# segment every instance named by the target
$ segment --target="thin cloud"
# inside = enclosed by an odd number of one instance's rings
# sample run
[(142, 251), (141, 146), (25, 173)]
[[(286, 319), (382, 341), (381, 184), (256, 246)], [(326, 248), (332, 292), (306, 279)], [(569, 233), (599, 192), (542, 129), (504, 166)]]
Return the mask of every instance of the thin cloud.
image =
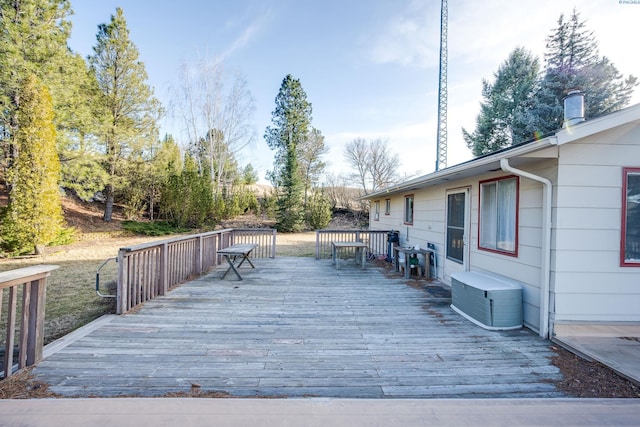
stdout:
[[(250, 44), (250, 43), (264, 27), (269, 13), (265, 13), (240, 31), (240, 33), (222, 53), (218, 55), (217, 60), (222, 62), (228, 57)], [(234, 25), (228, 25), (231, 26), (235, 26), (235, 22)]]
[[(376, 64), (398, 64), (404, 66), (416, 66), (424, 68), (436, 65), (439, 55), (439, 9), (433, 7), (422, 2), (413, 1), (405, 9), (399, 11), (396, 15), (391, 17), (387, 24), (382, 30), (372, 37), (373, 41), (369, 51), (369, 59)], [(433, 25), (437, 20), (437, 28)], [(434, 13), (438, 14), (436, 19)]]

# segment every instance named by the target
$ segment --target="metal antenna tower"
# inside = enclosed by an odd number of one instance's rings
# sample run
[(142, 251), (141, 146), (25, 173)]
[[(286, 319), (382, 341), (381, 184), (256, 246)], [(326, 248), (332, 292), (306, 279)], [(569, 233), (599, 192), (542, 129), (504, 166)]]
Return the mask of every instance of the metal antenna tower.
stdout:
[(447, 0), (441, 0), (441, 14), (440, 49), (439, 76), (438, 105), (437, 149), (437, 157), (435, 169), (437, 171), (442, 167), (446, 168), (447, 164), (447, 103), (448, 99), (447, 86), (447, 71), (448, 51), (447, 47), (448, 5)]

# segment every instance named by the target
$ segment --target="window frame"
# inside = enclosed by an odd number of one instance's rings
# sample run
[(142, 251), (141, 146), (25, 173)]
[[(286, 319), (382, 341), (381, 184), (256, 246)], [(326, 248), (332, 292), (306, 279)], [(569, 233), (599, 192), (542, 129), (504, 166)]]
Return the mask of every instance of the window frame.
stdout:
[[(478, 249), (489, 252), (518, 258), (519, 238), (519, 210), (520, 188), (520, 178), (516, 175), (509, 175), (500, 177), (479, 181), (478, 210), (478, 237), (477, 241)], [(492, 183), (496, 183), (496, 190), (497, 188), (497, 182), (515, 179), (515, 196), (514, 243), (514, 250), (510, 251), (502, 249), (482, 246), (482, 227), (483, 221), (482, 217), (483, 207), (483, 186)]]
[(628, 179), (629, 175), (640, 175), (640, 167), (624, 167), (622, 171), (622, 190), (621, 221), (620, 253), (620, 267), (640, 267), (640, 261), (627, 261), (625, 258), (627, 235), (627, 192), (629, 180)]
[[(415, 209), (415, 201), (414, 194), (409, 194), (404, 196), (403, 220), (403, 224), (406, 225), (413, 225)], [(409, 200), (411, 205), (410, 208), (410, 212), (411, 216), (410, 221), (408, 217), (409, 210), (407, 204)]]
[(379, 221), (380, 213), (380, 202), (379, 200), (375, 200), (374, 203), (374, 221)]
[(385, 215), (387, 216), (391, 214), (391, 199), (387, 198), (386, 200), (385, 198)]

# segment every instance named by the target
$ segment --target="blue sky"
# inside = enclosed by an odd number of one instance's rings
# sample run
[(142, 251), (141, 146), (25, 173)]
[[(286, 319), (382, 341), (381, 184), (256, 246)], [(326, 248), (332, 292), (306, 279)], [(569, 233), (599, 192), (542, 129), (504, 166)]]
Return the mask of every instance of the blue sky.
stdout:
[[(169, 89), (177, 84), (180, 66), (186, 61), (194, 64), (201, 60), (220, 61), (229, 78), (235, 71), (244, 74), (255, 101), (254, 127), (255, 143), (240, 155), (240, 164), (252, 163), (262, 177), (272, 166), (272, 155), (263, 138), (265, 129), (271, 122), (274, 101), (284, 77), (289, 73), (299, 79), (313, 107), (313, 126), (322, 132), (330, 149), (327, 159), (332, 173), (349, 173), (343, 161), (343, 145), (355, 138), (386, 138), (392, 150), (399, 155), (403, 173), (431, 173), (435, 167), (436, 147), (440, 4), (437, 0), (71, 0), (73, 29), (69, 44), (72, 50), (85, 56), (91, 54), (99, 23), (108, 23), (117, 6), (122, 8), (130, 31), (130, 37), (139, 50), (156, 95), (167, 108), (169, 104)], [(599, 42), (601, 55), (609, 57), (622, 74), (640, 76), (640, 57), (636, 54), (640, 37), (640, 0), (597, 0), (593, 1), (541, 0), (449, 0), (448, 123), (448, 167), (469, 159), (471, 155), (462, 138), (461, 127), (473, 130), (481, 99), (481, 78), (490, 78), (515, 47), (524, 46), (542, 58), (546, 38), (553, 30), (561, 13), (569, 15), (575, 6)], [(170, 133), (181, 141), (180, 125), (168, 116), (162, 122), (162, 134)], [(640, 88), (631, 102), (640, 103)]]

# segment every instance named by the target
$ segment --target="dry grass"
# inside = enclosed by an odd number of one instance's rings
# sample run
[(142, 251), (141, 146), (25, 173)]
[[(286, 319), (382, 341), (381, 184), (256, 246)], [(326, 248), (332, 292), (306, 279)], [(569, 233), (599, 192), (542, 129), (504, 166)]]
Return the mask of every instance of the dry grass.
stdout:
[[(116, 256), (119, 248), (152, 240), (147, 238), (128, 237), (130, 238), (84, 239), (74, 244), (62, 247), (49, 248), (49, 253), (39, 257), (0, 260), (0, 272), (40, 264), (49, 264), (58, 265), (59, 269), (52, 272), (47, 287), (45, 334), (45, 344), (50, 342), (83, 325), (113, 310), (113, 299), (103, 299), (96, 295), (95, 288), (96, 271), (105, 260)], [(100, 272), (101, 284), (116, 280), (116, 264), (111, 262)], [(5, 333), (4, 323), (5, 319), (0, 319), (0, 342), (3, 342)], [(6, 313), (6, 300), (1, 312)]]
[(276, 255), (284, 257), (294, 256), (301, 257), (315, 257), (315, 247), (316, 233), (312, 231), (311, 232), (293, 233), (278, 233), (276, 240)]

